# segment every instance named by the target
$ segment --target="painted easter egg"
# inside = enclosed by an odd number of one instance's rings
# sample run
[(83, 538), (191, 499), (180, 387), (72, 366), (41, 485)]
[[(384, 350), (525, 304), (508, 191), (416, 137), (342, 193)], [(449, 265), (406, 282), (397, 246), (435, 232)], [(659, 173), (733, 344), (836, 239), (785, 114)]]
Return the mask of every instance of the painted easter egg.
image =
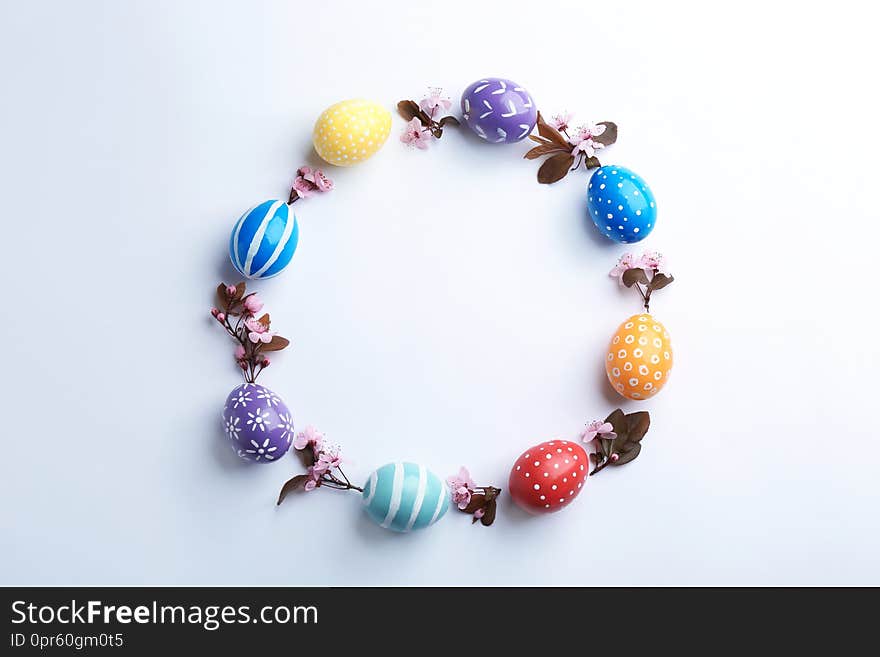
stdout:
[(653, 229), (656, 223), (656, 202), (650, 189), (643, 179), (630, 170), (623, 167), (606, 165), (596, 169), (589, 180), (587, 193), (589, 215), (598, 229), (607, 237), (617, 242), (625, 244), (637, 242), (645, 238)]
[(233, 227), (229, 245), (230, 257), (234, 266), (241, 274), (250, 279), (261, 279), (276, 276), (290, 263), (298, 244), (299, 230), (295, 215), (284, 200), (269, 200), (256, 205), (241, 216)]
[(492, 77), (481, 79), (471, 84), (462, 94), (461, 107), (465, 124), (476, 134), (484, 140), (494, 143), (513, 143), (526, 138), (531, 132), (537, 121), (537, 108), (528, 92), (521, 86), (510, 80)]
[(285, 454), (290, 446), (294, 435), (294, 427), (291, 414), (284, 402), (273, 392), (264, 386), (253, 383), (245, 383), (234, 388), (227, 398), (223, 413), (223, 418), (226, 434), (233, 448), (240, 457), (249, 461), (264, 463), (275, 461)]
[(352, 166), (369, 158), (381, 148), (390, 133), (391, 125), (391, 113), (377, 102), (360, 99), (340, 101), (329, 107), (321, 114), (316, 122), (313, 133), (313, 144), (318, 155), (328, 163), (339, 166)]
[(420, 464), (396, 462), (384, 465), (371, 474), (363, 489), (363, 505), (370, 518), (382, 527), (399, 532), (407, 532), (412, 530), (426, 528), (441, 518), (448, 509), (450, 496), (446, 482)]
[(663, 325), (649, 314), (645, 313), (632, 316), (620, 325), (611, 340), (605, 362), (608, 379), (617, 392), (628, 399), (641, 400), (652, 397), (663, 387), (668, 379), (673, 363), (673, 354), (669, 334)]
[(536, 514), (557, 512), (568, 506), (579, 494), (589, 475), (589, 456), (581, 445), (575, 442), (563, 440), (553, 440), (538, 444), (528, 449), (517, 458), (511, 470), (508, 484), (511, 497), (522, 508), (530, 513)]

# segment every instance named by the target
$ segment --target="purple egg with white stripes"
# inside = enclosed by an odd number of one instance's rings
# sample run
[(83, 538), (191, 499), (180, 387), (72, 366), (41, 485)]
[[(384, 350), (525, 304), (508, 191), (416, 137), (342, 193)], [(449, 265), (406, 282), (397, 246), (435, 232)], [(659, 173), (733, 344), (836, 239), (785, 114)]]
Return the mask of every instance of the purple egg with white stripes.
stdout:
[(522, 86), (508, 79), (491, 77), (478, 80), (470, 85), (462, 94), (461, 107), (464, 121), (469, 128), (482, 139), (492, 143), (514, 143), (526, 138), (532, 131), (537, 121), (537, 108), (530, 95)]
[(225, 431), (233, 449), (242, 459), (259, 463), (269, 463), (277, 460), (288, 451), (294, 436), (294, 427), (291, 414), (284, 402), (272, 391), (266, 387), (255, 383), (245, 383), (234, 388), (227, 398), (223, 413)]

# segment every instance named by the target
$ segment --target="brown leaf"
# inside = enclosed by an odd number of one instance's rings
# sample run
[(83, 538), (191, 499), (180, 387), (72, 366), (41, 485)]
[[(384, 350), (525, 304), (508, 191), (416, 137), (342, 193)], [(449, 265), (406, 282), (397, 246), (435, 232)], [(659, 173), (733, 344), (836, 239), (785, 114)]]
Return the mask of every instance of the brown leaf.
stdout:
[(486, 505), (484, 515), (480, 519), (481, 523), (485, 526), (491, 526), (495, 519), (496, 514), (496, 510), (497, 504), (495, 499), (491, 499)]
[(485, 493), (488, 500), (492, 500), (497, 498), (503, 490), (492, 486), (488, 486), (484, 488)]
[(641, 443), (632, 443), (632, 447), (626, 451), (618, 453), (619, 459), (611, 463), (611, 465), (618, 466), (628, 463), (635, 459), (641, 451)]
[(542, 144), (532, 148), (524, 155), (524, 159), (535, 159), (542, 156), (558, 152), (568, 152), (553, 144)]
[(461, 126), (459, 121), (456, 117), (449, 115), (451, 116), (446, 116), (440, 119), (438, 123), (441, 127), (445, 127), (446, 125)]
[(270, 316), (267, 312), (266, 314), (262, 315), (257, 321), (264, 326), (264, 327), (269, 328), (271, 321)]
[(537, 174), (538, 182), (544, 184), (551, 184), (560, 180), (566, 176), (570, 169), (574, 161), (574, 157), (566, 152), (561, 152), (548, 158), (540, 167)]
[(539, 111), (537, 118), (537, 125), (539, 134), (554, 143), (564, 148), (572, 149), (572, 147), (568, 140), (563, 136), (554, 128), (545, 122)]
[(659, 290), (667, 286), (673, 282), (674, 278), (665, 274), (657, 272), (653, 277), (648, 287), (649, 291)]
[(600, 458), (599, 454), (595, 452), (590, 452), (589, 457), (590, 460), (594, 465), (599, 463)]
[(605, 126), (605, 130), (601, 135), (593, 136), (592, 140), (607, 146), (616, 143), (618, 130), (616, 123), (606, 121), (596, 124)]
[(309, 478), (309, 475), (305, 474), (301, 474), (293, 477), (284, 484), (280, 492), (278, 500), (276, 504), (280, 505), (281, 503), (289, 493), (295, 490), (302, 489)]
[(227, 287), (225, 283), (220, 283), (218, 286), (216, 291), (217, 307), (221, 309), (226, 309), (228, 305), (228, 297), (226, 293), (226, 289)]
[(263, 352), (279, 351), (285, 349), (289, 344), (289, 340), (283, 337), (277, 335), (272, 337), (271, 343), (260, 343), (259, 350)]
[(397, 103), (398, 112), (406, 121), (410, 121), (414, 118), (419, 115), (420, 109), (417, 103), (411, 100), (403, 100)]
[(442, 132), (443, 132), (442, 128), (438, 127), (432, 127), (431, 130), (432, 135), (437, 139), (440, 139), (442, 136)]
[(638, 443), (648, 431), (650, 427), (650, 416), (648, 411), (640, 411), (626, 415), (627, 427), (628, 427), (627, 438), (627, 443)]
[(623, 273), (622, 281), (625, 286), (629, 288), (638, 283), (647, 285), (649, 282), (646, 274), (644, 270), (640, 268), (632, 268), (634, 269), (629, 269)]
[(600, 438), (600, 444), (602, 451), (603, 455), (607, 458), (609, 457), (612, 451), (613, 440), (606, 438)]
[(477, 509), (481, 508), (485, 505), (486, 501), (485, 495), (478, 493), (473, 494), (469, 503), (462, 511), (470, 514), (474, 513)]
[(233, 299), (237, 301), (242, 299), (245, 293), (246, 289), (246, 285), (245, 281), (241, 281), (235, 284), (236, 291), (234, 295), (233, 294)]
[(588, 157), (585, 161), (585, 165), (588, 170), (601, 167), (601, 163), (598, 158), (594, 157)]
[(536, 142), (540, 144), (553, 144), (552, 141), (536, 135), (531, 134), (527, 136), (531, 140)]
[(622, 410), (618, 408), (613, 411), (604, 421), (608, 423), (611, 423), (615, 434), (617, 435), (617, 440), (622, 440), (622, 442), (626, 442), (627, 428), (627, 423), (626, 418)]
[(313, 450), (311, 446), (307, 446), (301, 450), (296, 450), (297, 455), (305, 468), (311, 467), (316, 461), (316, 457)]

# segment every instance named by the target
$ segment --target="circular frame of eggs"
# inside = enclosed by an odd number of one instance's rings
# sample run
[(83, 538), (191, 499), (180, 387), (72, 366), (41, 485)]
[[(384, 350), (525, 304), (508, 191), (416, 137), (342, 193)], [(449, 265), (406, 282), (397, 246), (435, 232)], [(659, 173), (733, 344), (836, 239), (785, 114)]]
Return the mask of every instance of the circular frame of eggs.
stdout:
[[(370, 474), (362, 496), (367, 515), (381, 526), (401, 533), (430, 526), (447, 512), (450, 494), (445, 482), (422, 465), (400, 462), (386, 464)], [(575, 442), (559, 440), (538, 444), (522, 453), (510, 471), (509, 487), (512, 500), (531, 513), (552, 513), (568, 506), (580, 492), (588, 476), (589, 459), (585, 450)], [(260, 384), (247, 383), (237, 386), (228, 396), (222, 417), (235, 453), (247, 461), (271, 463), (286, 453), (292, 443), (294, 429), (290, 411), (277, 395)], [(629, 317), (612, 337), (605, 369), (615, 391), (633, 400), (651, 397), (664, 386), (672, 364), (671, 347), (666, 329), (648, 314)], [(234, 225), (229, 244), (230, 258), (237, 271), (250, 280), (277, 276), (291, 261), (299, 240), (298, 221), (286, 202), (273, 198), (248, 209)], [(596, 169), (587, 185), (588, 214), (599, 231), (612, 240), (625, 244), (644, 240), (656, 223), (656, 202), (646, 182), (626, 167), (605, 165)], [(337, 166), (353, 166), (371, 157), (385, 144), (391, 129), (391, 114), (376, 102), (354, 98), (331, 105), (317, 119), (313, 133), (314, 150), (324, 161)], [(465, 124), (476, 136), (490, 143), (515, 143), (529, 136), (537, 123), (537, 107), (526, 89), (509, 79), (489, 77), (475, 81), (462, 93), (461, 108)]]

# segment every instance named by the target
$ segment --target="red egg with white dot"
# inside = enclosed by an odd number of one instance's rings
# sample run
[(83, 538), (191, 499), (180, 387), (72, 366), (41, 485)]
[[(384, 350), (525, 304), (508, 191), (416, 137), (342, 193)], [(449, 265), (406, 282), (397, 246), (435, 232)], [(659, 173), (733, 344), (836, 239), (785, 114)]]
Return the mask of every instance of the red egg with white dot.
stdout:
[(589, 472), (589, 457), (584, 448), (576, 442), (564, 440), (551, 440), (534, 446), (522, 453), (515, 461), (510, 474), (508, 488), (511, 498), (523, 509), (530, 513), (537, 514), (557, 512), (567, 507), (579, 494), (586, 482)]

